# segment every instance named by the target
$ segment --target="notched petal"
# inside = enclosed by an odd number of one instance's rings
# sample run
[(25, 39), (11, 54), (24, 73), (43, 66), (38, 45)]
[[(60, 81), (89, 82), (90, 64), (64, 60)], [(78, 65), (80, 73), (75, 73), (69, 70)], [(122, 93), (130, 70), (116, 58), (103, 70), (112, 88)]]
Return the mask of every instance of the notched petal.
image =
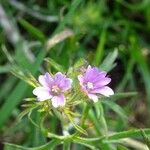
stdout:
[(63, 106), (65, 105), (65, 98), (63, 94), (62, 95), (56, 96), (55, 96), (51, 99), (53, 107), (58, 108), (56, 107)]
[(36, 95), (39, 101), (43, 101), (51, 98), (52, 97), (49, 92), (49, 90), (43, 87), (37, 87), (33, 90), (33, 94)]
[(98, 96), (94, 94), (88, 94), (88, 97), (95, 102), (99, 101), (98, 100)]
[(50, 85), (51, 85), (53, 80), (50, 74), (48, 72), (43, 75), (40, 75), (38, 79), (40, 84), (45, 87), (50, 87)]
[(106, 86), (99, 88), (92, 91), (92, 93), (97, 93), (98, 95), (98, 93), (107, 97), (108, 97), (114, 94), (114, 92), (110, 87)]

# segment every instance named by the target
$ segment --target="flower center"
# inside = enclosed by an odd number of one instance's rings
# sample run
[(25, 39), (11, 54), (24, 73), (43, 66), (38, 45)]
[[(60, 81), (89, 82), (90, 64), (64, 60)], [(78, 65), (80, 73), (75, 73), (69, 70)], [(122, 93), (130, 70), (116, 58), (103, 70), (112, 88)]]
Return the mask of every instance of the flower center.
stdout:
[(52, 90), (51, 90), (54, 95), (56, 95), (60, 94), (60, 90), (58, 86), (56, 85), (55, 84), (52, 88)]
[(87, 88), (89, 89), (93, 89), (94, 88), (93, 83), (89, 82), (87, 84)]

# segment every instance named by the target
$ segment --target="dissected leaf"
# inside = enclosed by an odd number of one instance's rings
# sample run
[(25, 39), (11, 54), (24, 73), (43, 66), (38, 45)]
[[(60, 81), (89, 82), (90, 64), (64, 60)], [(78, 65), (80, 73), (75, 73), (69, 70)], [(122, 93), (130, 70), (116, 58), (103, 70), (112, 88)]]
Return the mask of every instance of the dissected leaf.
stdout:
[(150, 149), (150, 138), (145, 134), (144, 130), (141, 129), (141, 133), (145, 142), (149, 149)]

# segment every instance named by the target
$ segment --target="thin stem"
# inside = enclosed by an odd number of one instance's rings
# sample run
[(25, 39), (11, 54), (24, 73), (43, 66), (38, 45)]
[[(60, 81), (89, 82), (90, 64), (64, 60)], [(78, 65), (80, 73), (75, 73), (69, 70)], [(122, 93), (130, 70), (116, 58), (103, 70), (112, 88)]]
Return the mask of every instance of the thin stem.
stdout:
[(84, 127), (84, 125), (86, 118), (87, 118), (90, 107), (88, 104), (85, 104), (82, 116), (81, 121), (81, 127)]
[(76, 134), (69, 135), (63, 136), (59, 135), (49, 132), (48, 131), (46, 135), (49, 139), (50, 138), (58, 139), (63, 141), (66, 140), (70, 140), (76, 136)]
[(70, 145), (71, 145), (70, 141), (64, 141), (63, 146), (63, 150), (70, 150)]

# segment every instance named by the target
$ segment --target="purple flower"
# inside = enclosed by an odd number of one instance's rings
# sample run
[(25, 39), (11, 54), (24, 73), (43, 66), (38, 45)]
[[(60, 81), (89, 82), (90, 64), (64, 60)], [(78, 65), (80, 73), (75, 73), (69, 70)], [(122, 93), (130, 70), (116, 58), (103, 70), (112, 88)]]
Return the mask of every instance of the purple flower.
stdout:
[(43, 101), (46, 100), (51, 99), (52, 103), (53, 106), (55, 107), (64, 106), (65, 104), (65, 98), (64, 93), (70, 89), (71, 89), (72, 80), (71, 79), (66, 77), (65, 75), (60, 72), (59, 72), (52, 76), (48, 73), (45, 73), (45, 75), (40, 75), (38, 80), (41, 85), (40, 87), (36, 87), (33, 91), (33, 94), (37, 96), (37, 98), (39, 101)]
[(109, 97), (109, 96), (114, 94), (113, 90), (107, 86), (105, 86), (111, 82), (111, 78), (107, 77), (106, 75), (107, 73), (103, 71), (101, 71), (97, 68), (95, 67), (91, 67), (90, 64), (83, 74), (78, 76), (78, 79), (80, 83), (81, 89), (89, 98), (95, 102), (99, 101), (98, 100), (98, 94), (105, 95), (103, 96)]

